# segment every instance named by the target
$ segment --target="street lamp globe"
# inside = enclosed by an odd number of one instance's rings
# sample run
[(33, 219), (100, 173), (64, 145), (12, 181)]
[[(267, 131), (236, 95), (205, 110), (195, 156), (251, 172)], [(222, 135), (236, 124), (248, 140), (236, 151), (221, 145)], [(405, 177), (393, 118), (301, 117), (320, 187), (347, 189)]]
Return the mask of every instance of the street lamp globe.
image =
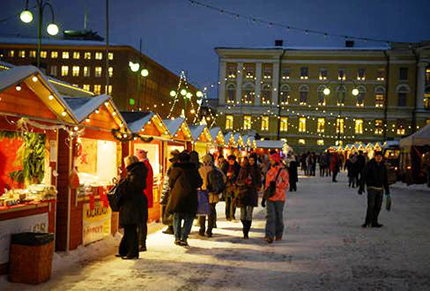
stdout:
[(129, 66), (131, 70), (131, 71), (136, 72), (139, 70), (140, 66), (138, 63), (129, 62)]
[(352, 94), (355, 96), (357, 96), (359, 94), (359, 90), (356, 88), (355, 88), (352, 90)]
[(191, 99), (192, 95), (189, 91), (186, 95), (187, 98), (190, 99)]
[(51, 36), (57, 35), (59, 31), (59, 27), (56, 24), (52, 23), (47, 26), (47, 30), (48, 34), (53, 35)]
[(147, 69), (143, 69), (141, 72), (141, 74), (143, 77), (147, 77), (149, 75), (149, 71)]
[(25, 10), (20, 13), (20, 17), (21, 21), (25, 23), (29, 23), (33, 20), (33, 16), (32, 12), (28, 10)]
[(330, 89), (326, 87), (326, 89), (325, 87), (323, 91), (324, 95), (329, 95), (330, 93)]
[(176, 91), (172, 90), (170, 92), (170, 96), (173, 97), (177, 96), (176, 95)]
[(181, 95), (184, 96), (188, 93), (187, 92), (185, 89), (182, 89), (180, 92)]
[(196, 94), (197, 97), (203, 97), (203, 93), (201, 91), (197, 91)]

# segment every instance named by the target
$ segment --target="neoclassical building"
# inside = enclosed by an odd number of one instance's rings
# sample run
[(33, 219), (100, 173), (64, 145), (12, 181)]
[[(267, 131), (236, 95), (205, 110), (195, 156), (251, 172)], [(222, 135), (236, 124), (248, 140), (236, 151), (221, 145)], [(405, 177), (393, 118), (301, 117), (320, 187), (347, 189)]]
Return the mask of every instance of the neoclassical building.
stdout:
[(218, 124), (228, 130), (244, 132), (255, 131), (261, 138), (272, 139), (284, 139), (293, 146), (311, 149), (321, 149), (339, 142), (344, 143), (367, 142), (398, 139), (413, 132), (430, 121), (430, 43), (417, 43), (412, 45), (394, 44), (384, 47), (356, 47), (353, 42), (347, 41), (345, 47), (283, 47), (281, 41), (277, 41), (277, 46), (266, 48), (243, 48), (219, 47), (215, 49), (219, 57)]

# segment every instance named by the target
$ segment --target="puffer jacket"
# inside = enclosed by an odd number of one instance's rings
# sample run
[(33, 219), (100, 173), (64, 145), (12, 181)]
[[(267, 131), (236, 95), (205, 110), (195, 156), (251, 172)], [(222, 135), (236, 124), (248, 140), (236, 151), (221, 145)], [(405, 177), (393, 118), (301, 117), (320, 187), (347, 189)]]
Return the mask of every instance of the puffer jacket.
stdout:
[(274, 196), (270, 198), (269, 199), (269, 200), (274, 201), (285, 201), (286, 197), (286, 192), (289, 186), (289, 175), (287, 171), (280, 165), (277, 166), (273, 167), (267, 172), (266, 179), (265, 188), (266, 190), (269, 186), (271, 181), (274, 181), (277, 175), (279, 170), (281, 169), (281, 171), (278, 178), (276, 182), (276, 191)]

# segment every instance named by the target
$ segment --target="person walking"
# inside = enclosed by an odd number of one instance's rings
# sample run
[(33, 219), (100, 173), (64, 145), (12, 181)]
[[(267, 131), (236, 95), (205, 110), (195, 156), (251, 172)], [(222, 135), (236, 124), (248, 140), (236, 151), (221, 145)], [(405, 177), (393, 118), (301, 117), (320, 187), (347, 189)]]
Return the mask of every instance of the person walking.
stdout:
[(163, 178), (163, 185), (161, 193), (160, 202), (161, 207), (162, 205), (162, 222), (165, 226), (166, 224), (168, 228), (163, 231), (161, 231), (165, 234), (174, 234), (173, 223), (173, 219), (172, 215), (167, 212), (166, 209), (169, 199), (170, 194), (169, 177), (170, 172), (173, 164), (177, 162), (178, 161), (178, 157), (180, 153), (178, 150), (174, 150), (170, 152), (170, 156), (169, 161), (170, 164), (166, 173)]
[(178, 157), (178, 162), (173, 164), (169, 176), (169, 185), (171, 190), (167, 208), (167, 213), (173, 213), (173, 223), (175, 239), (175, 245), (188, 246), (187, 239), (192, 227), (193, 220), (197, 212), (198, 202), (197, 190), (202, 184), (202, 180), (196, 167), (195, 164), (190, 162), (190, 155), (186, 152), (182, 152)]
[(298, 173), (297, 169), (298, 167), (297, 163), (296, 158), (293, 154), (289, 153), (288, 153), (286, 161), (287, 163), (287, 168), (289, 176), (289, 186), (290, 184), (289, 191), (292, 192), (296, 192), (297, 191)]
[(138, 226), (144, 225), (145, 208), (147, 209), (146, 195), (142, 195), (146, 185), (146, 168), (143, 162), (140, 162), (136, 156), (131, 155), (125, 158), (124, 162), (126, 167), (127, 173), (124, 184), (124, 191), (119, 203), (119, 223), (124, 229), (124, 235), (121, 240), (119, 247), (118, 257), (125, 259), (139, 259), (139, 246), (137, 230)]
[(320, 155), (319, 159), (320, 175), (320, 177), (324, 177), (325, 176), (327, 165), (328, 167), (327, 160), (327, 154), (324, 152)]
[(382, 152), (379, 151), (375, 153), (375, 157), (366, 164), (362, 174), (361, 184), (358, 193), (360, 195), (365, 191), (364, 186), (367, 185), (367, 208), (365, 220), (364, 224), (362, 226), (363, 228), (370, 227), (374, 227), (379, 228), (384, 225), (378, 223), (378, 217), (382, 206), (384, 190), (387, 198), (390, 197), (390, 191), (388, 181), (387, 170), (385, 165), (382, 160), (383, 156)]
[(338, 182), (336, 179), (337, 175), (340, 170), (340, 160), (338, 154), (339, 153), (334, 153), (331, 159), (330, 165), (330, 169), (333, 174), (332, 177), (332, 182)]
[(226, 188), (225, 195), (225, 214), (227, 221), (231, 221), (235, 219), (235, 209), (236, 211), (235, 201), (236, 181), (240, 171), (240, 165), (236, 161), (236, 156), (230, 155), (228, 158), (228, 162), (223, 169), (222, 169), (227, 178)]
[[(208, 154), (202, 158), (202, 165), (199, 170), (199, 173), (202, 179), (201, 191), (208, 191), (209, 195), (209, 209), (208, 222), (206, 236), (211, 238), (213, 235), (212, 231), (215, 227), (217, 214), (216, 211), (216, 205), (220, 199), (219, 195), (224, 191), (227, 178), (222, 171), (215, 167), (211, 156)], [(199, 233), (200, 236), (204, 236), (206, 229), (206, 216), (200, 216), (199, 219), (200, 228)]]
[(362, 150), (360, 150), (358, 155), (357, 158), (357, 175), (358, 183), (360, 184), (362, 183), (361, 179), (362, 180), (363, 171), (366, 164), (366, 158), (364, 155)]
[(357, 186), (358, 188), (357, 173), (357, 159), (355, 155), (353, 154), (351, 154), (349, 158), (346, 162), (345, 165), (345, 169), (347, 169), (348, 181), (348, 187), (350, 187), (354, 188)]
[[(267, 203), (267, 211), (266, 230), (265, 228), (266, 235), (265, 240), (269, 243), (273, 243), (274, 239), (278, 240), (282, 240), (283, 231), (284, 229), (283, 212), (286, 196), (286, 192), (289, 185), (289, 179), (288, 172), (282, 167), (280, 154), (274, 154), (270, 156), (271, 168), (268, 172), (266, 177), (265, 190), (271, 185), (271, 181), (275, 186), (275, 192), (273, 196), (268, 198)], [(266, 200), (262, 199), (262, 206), (266, 208)]]

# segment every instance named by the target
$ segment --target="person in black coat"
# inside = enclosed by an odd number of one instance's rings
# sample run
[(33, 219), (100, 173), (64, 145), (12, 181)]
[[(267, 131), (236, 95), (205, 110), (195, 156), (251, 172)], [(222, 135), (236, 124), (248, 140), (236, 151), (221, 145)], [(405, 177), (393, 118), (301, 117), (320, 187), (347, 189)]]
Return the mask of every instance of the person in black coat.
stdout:
[(235, 195), (236, 189), (236, 181), (239, 175), (240, 169), (240, 165), (236, 161), (236, 156), (230, 155), (228, 158), (228, 163), (221, 169), (227, 177), (227, 180), (225, 194), (225, 215), (227, 220), (230, 221), (235, 219), (236, 203), (236, 199)]
[(296, 159), (294, 155), (288, 154), (287, 159), (288, 164), (287, 167), (289, 175), (289, 182), (290, 186), (289, 190), (290, 192), (295, 191), (297, 191), (298, 173), (297, 169), (298, 167)]
[(125, 158), (125, 165), (127, 170), (127, 174), (124, 185), (124, 191), (119, 202), (120, 209), (119, 212), (119, 223), (124, 229), (124, 235), (119, 246), (119, 254), (117, 255), (125, 259), (137, 259), (139, 256), (137, 229), (138, 225), (144, 224), (145, 214), (145, 210), (148, 206), (148, 202), (146, 196), (142, 194), (145, 187), (147, 169), (143, 162), (140, 162), (136, 156), (129, 156)]
[[(179, 163), (174, 163), (169, 174), (169, 185), (171, 189), (166, 211), (169, 213), (173, 213), (173, 224), (175, 239), (175, 244), (183, 246), (188, 246), (187, 239), (192, 227), (193, 220), (197, 212), (198, 204), (198, 196), (197, 189), (202, 186), (202, 180), (195, 164), (191, 163), (189, 154), (183, 151), (178, 158)], [(184, 221), (184, 225), (182, 227), (182, 221)]]
[(372, 227), (382, 227), (382, 224), (378, 224), (378, 217), (381, 209), (383, 198), (383, 194), (385, 190), (385, 196), (389, 197), (390, 193), (388, 181), (387, 170), (385, 165), (382, 161), (382, 152), (376, 152), (375, 157), (368, 162), (365, 166), (362, 176), (360, 187), (358, 193), (361, 195), (364, 191), (364, 186), (366, 183), (367, 189), (367, 201), (368, 203), (365, 221), (362, 226), (363, 228), (371, 226)]

